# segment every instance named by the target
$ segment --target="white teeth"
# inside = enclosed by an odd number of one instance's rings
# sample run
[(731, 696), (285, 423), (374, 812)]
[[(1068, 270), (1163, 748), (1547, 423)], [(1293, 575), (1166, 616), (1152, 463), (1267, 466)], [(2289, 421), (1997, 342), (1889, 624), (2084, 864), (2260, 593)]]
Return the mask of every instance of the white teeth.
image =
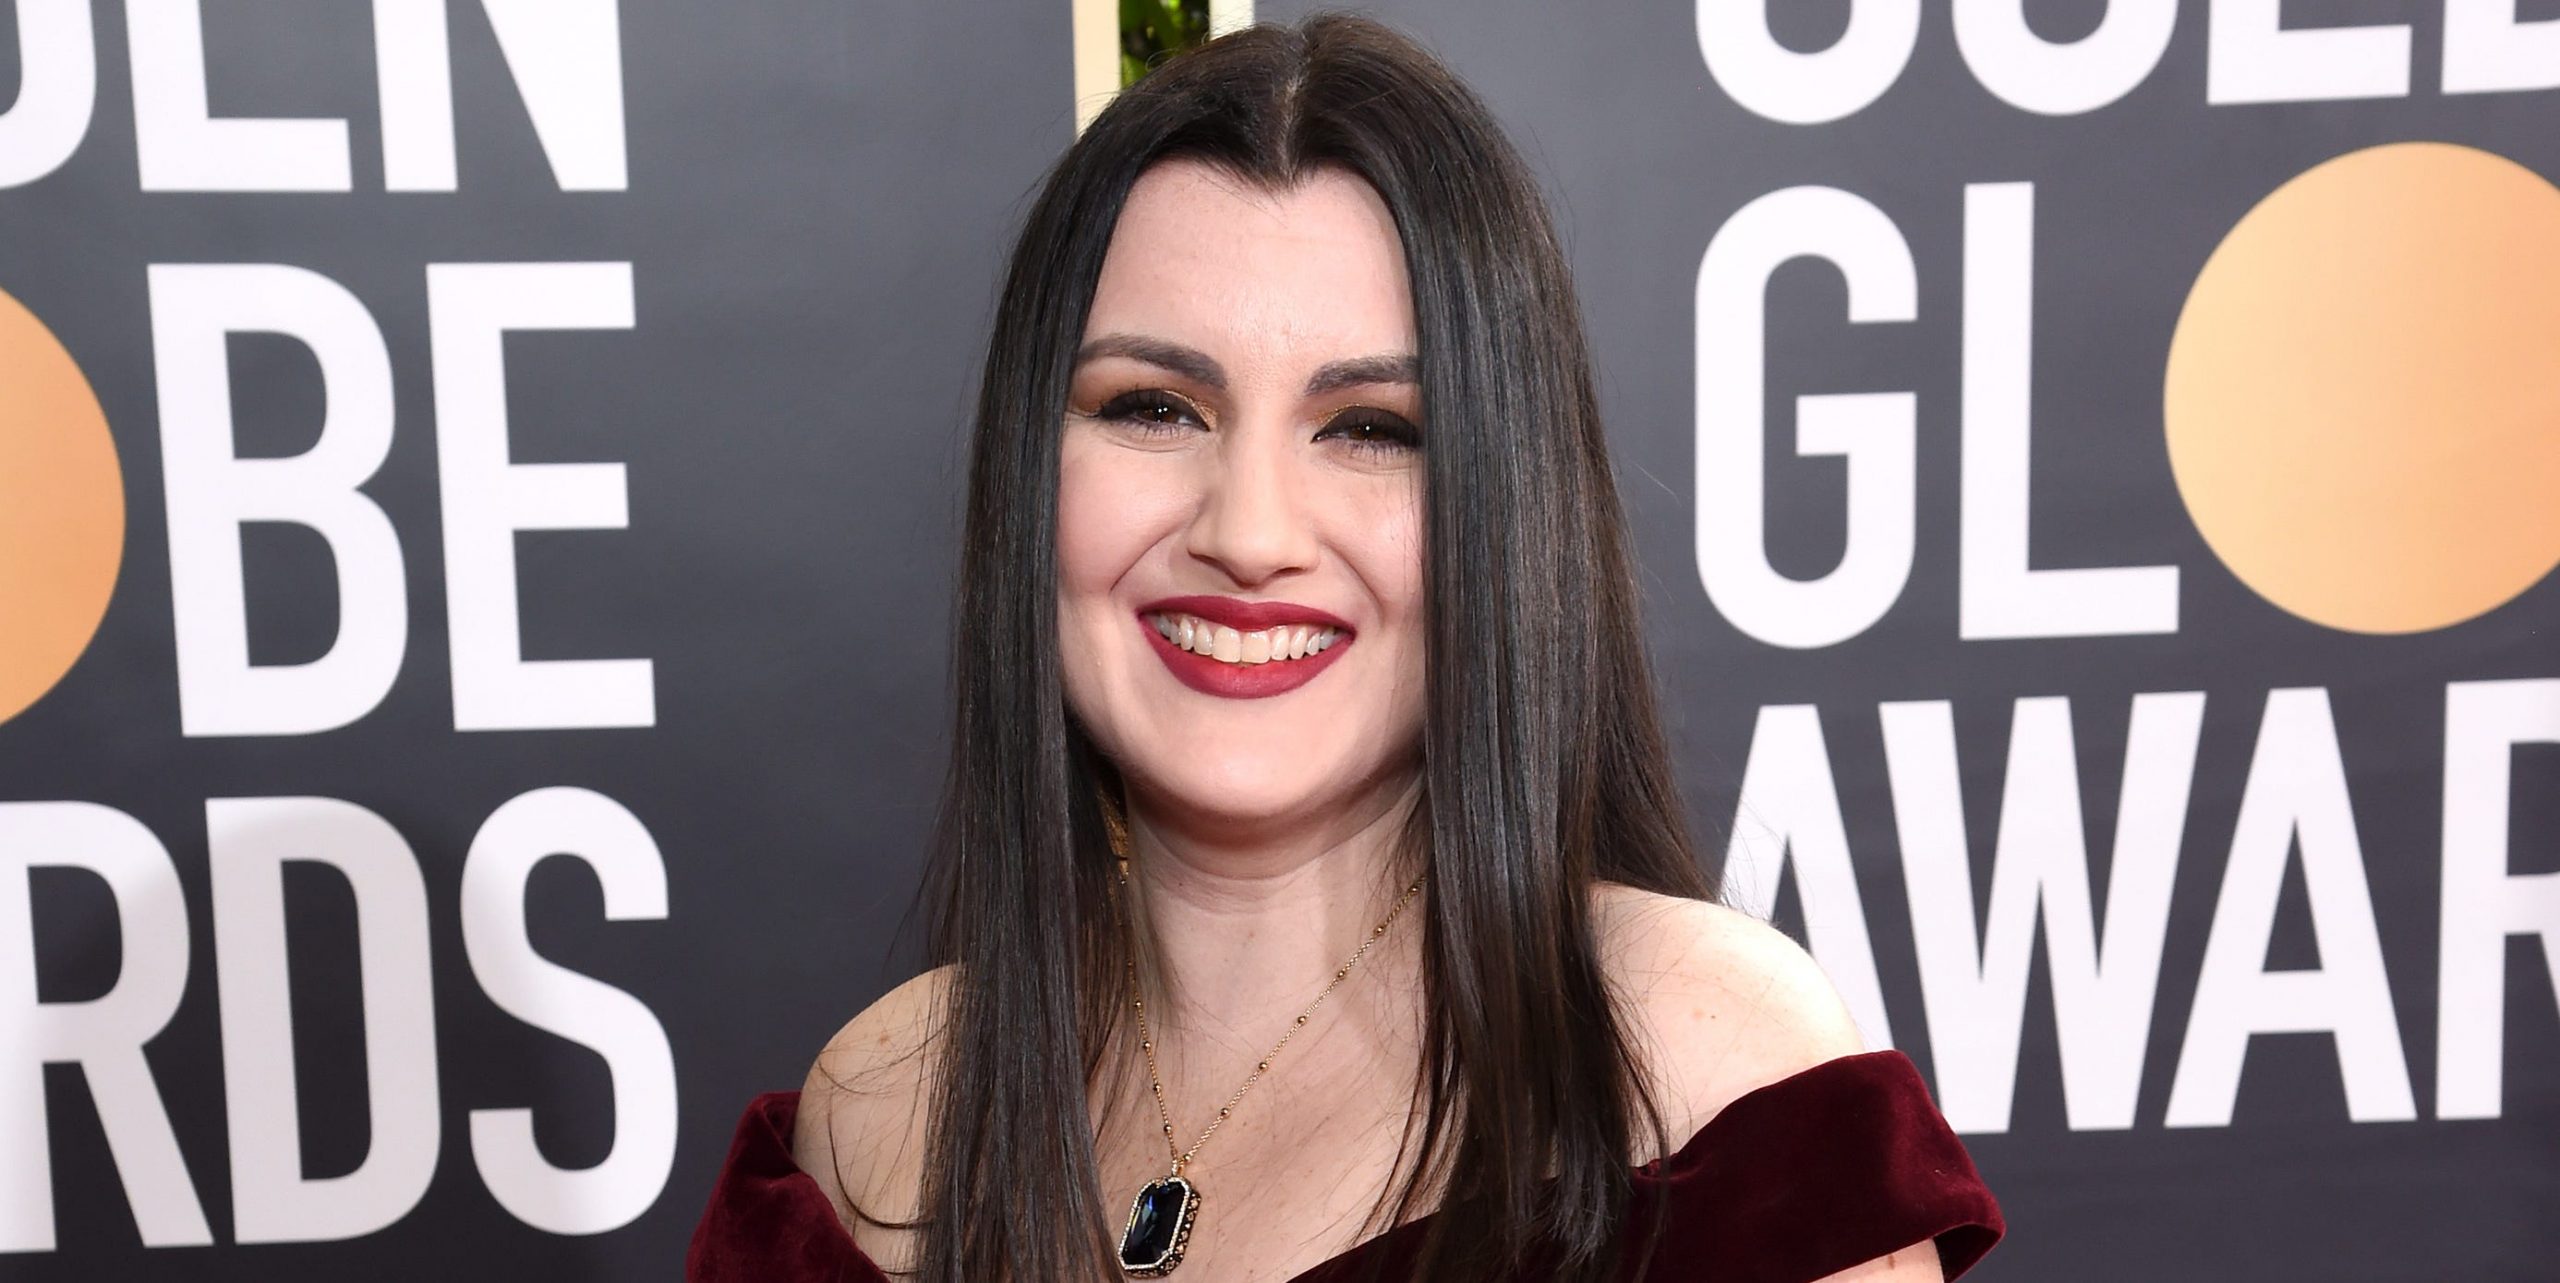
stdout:
[(1160, 614), (1150, 616), (1150, 623), (1175, 647), (1231, 664), (1248, 665), (1300, 659), (1329, 648), (1338, 638), (1338, 630), (1316, 625), (1287, 626), (1248, 633), (1185, 615)]

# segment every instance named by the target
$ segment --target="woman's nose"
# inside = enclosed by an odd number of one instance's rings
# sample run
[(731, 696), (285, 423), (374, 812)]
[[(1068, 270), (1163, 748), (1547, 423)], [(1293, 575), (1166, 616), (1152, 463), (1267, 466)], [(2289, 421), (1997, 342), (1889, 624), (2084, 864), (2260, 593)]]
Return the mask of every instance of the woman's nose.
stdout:
[(1205, 453), (1200, 500), (1185, 543), (1190, 555), (1217, 566), (1239, 587), (1251, 587), (1314, 564), (1317, 540), (1292, 442), (1286, 428), (1257, 426), (1232, 428), (1216, 450)]

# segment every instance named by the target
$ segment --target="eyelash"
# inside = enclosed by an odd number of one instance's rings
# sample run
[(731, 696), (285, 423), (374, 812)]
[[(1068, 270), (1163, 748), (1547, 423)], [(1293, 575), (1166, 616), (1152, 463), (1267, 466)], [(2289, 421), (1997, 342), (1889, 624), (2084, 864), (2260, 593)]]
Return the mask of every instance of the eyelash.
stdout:
[[(1420, 430), (1402, 418), (1389, 412), (1354, 406), (1336, 414), (1317, 434), (1319, 441), (1340, 427), (1376, 433), (1368, 437), (1343, 437), (1357, 453), (1383, 455), (1399, 453), (1420, 448)], [(1155, 389), (1126, 392), (1106, 400), (1092, 415), (1097, 419), (1135, 426), (1147, 431), (1180, 427), (1167, 419), (1149, 417), (1148, 411), (1170, 411), (1197, 419), (1199, 414), (1180, 398)]]

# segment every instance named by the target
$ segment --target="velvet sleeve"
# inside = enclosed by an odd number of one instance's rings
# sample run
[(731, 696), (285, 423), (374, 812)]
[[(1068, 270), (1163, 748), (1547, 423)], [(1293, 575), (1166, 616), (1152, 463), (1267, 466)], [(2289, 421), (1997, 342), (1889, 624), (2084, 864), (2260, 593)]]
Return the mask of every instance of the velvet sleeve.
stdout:
[(730, 1151), (689, 1245), (685, 1276), (689, 1283), (887, 1283), (886, 1277), (851, 1241), (818, 1183), (798, 1167), (791, 1154), (790, 1138), (798, 1102), (798, 1092), (772, 1092), (755, 1097), (740, 1120)]
[(1830, 1060), (1744, 1094), (1719, 1111), (1680, 1151), (1638, 1171), (1635, 1212), (1648, 1221), (1657, 1208), (1664, 1228), (1647, 1281), (1714, 1279), (1722, 1283), (1806, 1283), (1934, 1238), (1946, 1279), (1955, 1280), (1988, 1252), (2006, 1230), (1999, 1207), (1906, 1054), (1889, 1049)]

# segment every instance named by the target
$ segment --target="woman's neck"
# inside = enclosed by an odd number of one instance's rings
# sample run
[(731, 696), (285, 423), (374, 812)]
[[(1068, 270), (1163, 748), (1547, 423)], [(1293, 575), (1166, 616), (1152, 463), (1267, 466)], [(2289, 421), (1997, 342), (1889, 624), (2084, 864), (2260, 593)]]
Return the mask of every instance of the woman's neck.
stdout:
[[(1132, 885), (1145, 900), (1144, 915), (1173, 1021), (1252, 1039), (1264, 1036), (1275, 1012), (1293, 1015), (1308, 1003), (1376, 927), (1417, 873), (1399, 860), (1399, 844), (1412, 810), (1420, 801), (1419, 775), (1391, 781), (1319, 817), (1244, 829), (1197, 820), (1131, 799)], [(1410, 923), (1373, 945), (1359, 967), (1365, 973), (1408, 977), (1419, 954), (1419, 931)]]

